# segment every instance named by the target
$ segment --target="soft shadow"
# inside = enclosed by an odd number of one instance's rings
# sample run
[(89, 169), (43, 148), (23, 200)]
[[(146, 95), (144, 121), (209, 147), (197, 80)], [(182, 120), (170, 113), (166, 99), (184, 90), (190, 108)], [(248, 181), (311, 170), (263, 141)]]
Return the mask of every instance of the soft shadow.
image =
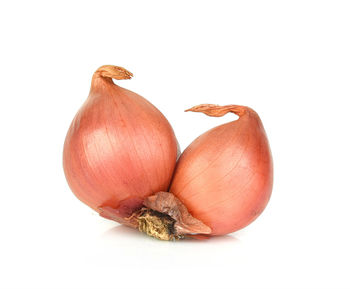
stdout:
[[(99, 242), (96, 247), (97, 253), (96, 260), (104, 256), (108, 256), (104, 264), (106, 266), (115, 266), (115, 260), (119, 259), (123, 259), (126, 264), (133, 266), (139, 263), (146, 263), (153, 259), (152, 264), (156, 264), (161, 267), (170, 262), (176, 266), (186, 266), (189, 268), (192, 266), (204, 266), (209, 261), (216, 266), (220, 266), (227, 253), (230, 252), (230, 255), (239, 256), (240, 248), (240, 240), (236, 237), (231, 235), (210, 237), (204, 240), (197, 240), (188, 238), (176, 241), (162, 241), (148, 236), (135, 229), (127, 227), (123, 225), (118, 225), (107, 230), (100, 235)], [(191, 255), (191, 261), (184, 264), (184, 260)]]
[[(135, 229), (122, 225), (118, 225), (110, 229), (109, 229), (100, 236), (103, 237), (117, 237), (137, 239), (145, 239), (158, 241), (163, 242), (163, 241), (150, 237), (143, 233), (142, 233)], [(212, 243), (236, 243), (241, 241), (236, 237), (238, 236), (228, 235), (222, 236), (212, 236), (207, 239), (200, 240), (188, 237), (174, 242), (185, 243), (207, 243), (205, 244)]]
[(101, 236), (110, 237), (121, 236), (126, 237), (130, 237), (134, 238), (138, 237), (138, 238), (143, 236), (145, 234), (143, 234), (137, 230), (124, 225), (118, 225), (104, 232)]
[(236, 236), (230, 235), (225, 235), (221, 236), (212, 236), (207, 239), (202, 240), (198, 240), (193, 238), (186, 238), (182, 240), (183, 242), (196, 243), (201, 243), (205, 242), (206, 243), (233, 243), (240, 242), (240, 241)]

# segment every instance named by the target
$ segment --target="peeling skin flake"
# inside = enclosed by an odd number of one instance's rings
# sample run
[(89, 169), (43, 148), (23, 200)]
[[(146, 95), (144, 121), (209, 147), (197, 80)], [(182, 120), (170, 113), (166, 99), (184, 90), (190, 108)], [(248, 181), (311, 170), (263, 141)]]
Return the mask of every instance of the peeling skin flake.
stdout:
[(188, 212), (187, 208), (183, 205), (179, 199), (178, 199), (172, 194), (168, 192), (158, 192), (157, 194), (150, 196), (145, 200), (143, 204), (147, 207), (151, 209), (168, 215), (176, 221), (174, 226), (176, 231), (176, 235), (193, 234), (211, 234), (211, 229), (200, 221), (196, 219)]
[[(100, 207), (100, 216), (113, 220), (117, 222), (140, 230), (145, 232), (148, 234), (160, 239), (167, 240), (181, 236), (189, 234), (211, 234), (211, 229), (203, 223), (192, 216), (188, 211), (184, 204), (172, 194), (168, 192), (159, 192), (145, 199), (143, 203), (144, 207), (140, 210), (135, 211), (130, 217), (121, 216), (120, 210), (108, 206)], [(174, 231), (165, 238), (160, 238), (159, 236), (147, 233), (150, 232), (144, 228), (145, 224), (144, 220), (144, 212), (148, 209), (164, 214), (175, 220), (174, 227)], [(148, 221), (153, 222), (150, 218)]]
[(104, 206), (99, 208), (100, 212), (100, 216), (117, 222), (124, 225), (134, 228), (138, 228), (138, 224), (137, 220), (134, 216), (134, 214), (129, 217), (130, 218), (121, 217), (120, 214), (119, 210), (113, 208), (108, 206)]

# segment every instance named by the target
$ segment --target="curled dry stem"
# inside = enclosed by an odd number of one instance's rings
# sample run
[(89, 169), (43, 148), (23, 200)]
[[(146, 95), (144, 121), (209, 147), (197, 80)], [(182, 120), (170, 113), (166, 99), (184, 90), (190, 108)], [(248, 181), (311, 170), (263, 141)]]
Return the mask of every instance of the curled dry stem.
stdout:
[(105, 66), (101, 66), (95, 73), (96, 76), (107, 78), (112, 78), (118, 80), (131, 79), (133, 76), (133, 74), (124, 68), (122, 67), (110, 65), (103, 65)]
[(212, 117), (220, 117), (224, 115), (229, 112), (231, 112), (241, 117), (242, 116), (246, 113), (249, 108), (245, 106), (234, 105), (230, 105), (222, 106), (211, 104), (200, 104), (202, 105), (198, 105), (184, 111), (201, 112)]

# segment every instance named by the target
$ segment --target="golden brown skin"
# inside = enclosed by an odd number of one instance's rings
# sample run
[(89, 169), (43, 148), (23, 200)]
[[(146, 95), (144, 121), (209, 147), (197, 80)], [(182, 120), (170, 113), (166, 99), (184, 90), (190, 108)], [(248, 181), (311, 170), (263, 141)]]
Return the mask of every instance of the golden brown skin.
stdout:
[(128, 79), (133, 75), (122, 67), (106, 65), (99, 68), (93, 76), (90, 93), (87, 100), (80, 109), (74, 119), (67, 134), (64, 146), (63, 162), (65, 174), (70, 187), (77, 197), (96, 211), (100, 212), (99, 207), (104, 206), (112, 207), (120, 217), (128, 216), (141, 207), (144, 198), (155, 192), (168, 190), (177, 159), (178, 150), (176, 137), (170, 124), (158, 109), (140, 95), (118, 86), (113, 83), (112, 79)]
[(200, 136), (189, 145), (179, 159), (172, 182), (170, 190), (187, 208), (192, 215), (212, 229), (212, 235), (222, 235), (236, 231), (246, 226), (258, 217), (267, 205), (272, 191), (273, 175), (273, 165), (269, 145), (263, 125), (257, 113), (248, 107), (232, 105), (224, 106), (208, 105), (207, 104), (194, 107), (190, 111), (202, 112), (210, 116), (221, 116), (231, 111), (239, 116), (238, 120), (221, 125), (210, 130)]

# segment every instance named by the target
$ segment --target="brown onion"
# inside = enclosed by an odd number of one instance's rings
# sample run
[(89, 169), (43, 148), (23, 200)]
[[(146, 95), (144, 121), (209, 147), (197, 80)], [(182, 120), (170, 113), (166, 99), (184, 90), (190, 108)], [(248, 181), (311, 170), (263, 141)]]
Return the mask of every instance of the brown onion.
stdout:
[(219, 117), (231, 112), (239, 116), (238, 120), (221, 125), (210, 130), (200, 136), (189, 145), (179, 159), (171, 185), (170, 190), (187, 208), (194, 217), (210, 227), (213, 235), (221, 235), (236, 231), (246, 226), (259, 216), (266, 206), (271, 195), (273, 179), (273, 167), (271, 154), (265, 131), (261, 121), (257, 113), (249, 107), (233, 105), (221, 106), (206, 104), (193, 107), (188, 111), (202, 112), (210, 116)]
[(80, 200), (98, 212), (104, 217), (135, 228), (159, 239), (168, 240), (181, 237), (185, 234), (207, 234), (211, 232), (210, 228), (191, 216), (184, 205), (173, 195), (164, 191), (168, 190), (179, 152), (176, 138), (170, 124), (157, 108), (142, 97), (113, 83), (112, 78), (119, 80), (131, 78), (132, 74), (123, 68), (115, 66), (106, 65), (99, 68), (93, 76), (90, 92), (88, 98), (75, 117), (68, 131), (64, 146), (63, 162), (66, 178), (71, 189)]
[(100, 212), (100, 207), (110, 206), (118, 210), (118, 214), (122, 217), (131, 215), (136, 209), (141, 207), (144, 199), (153, 193), (167, 190), (169, 186), (175, 166), (178, 152), (177, 141), (172, 128), (167, 120), (158, 109), (144, 98), (137, 94), (113, 83), (112, 78), (119, 80), (132, 78), (132, 74), (125, 69), (117, 66), (106, 65), (101, 67), (94, 73), (89, 96), (75, 117), (70, 127), (65, 140), (63, 162), (65, 174), (71, 189), (78, 198), (96, 211)]

